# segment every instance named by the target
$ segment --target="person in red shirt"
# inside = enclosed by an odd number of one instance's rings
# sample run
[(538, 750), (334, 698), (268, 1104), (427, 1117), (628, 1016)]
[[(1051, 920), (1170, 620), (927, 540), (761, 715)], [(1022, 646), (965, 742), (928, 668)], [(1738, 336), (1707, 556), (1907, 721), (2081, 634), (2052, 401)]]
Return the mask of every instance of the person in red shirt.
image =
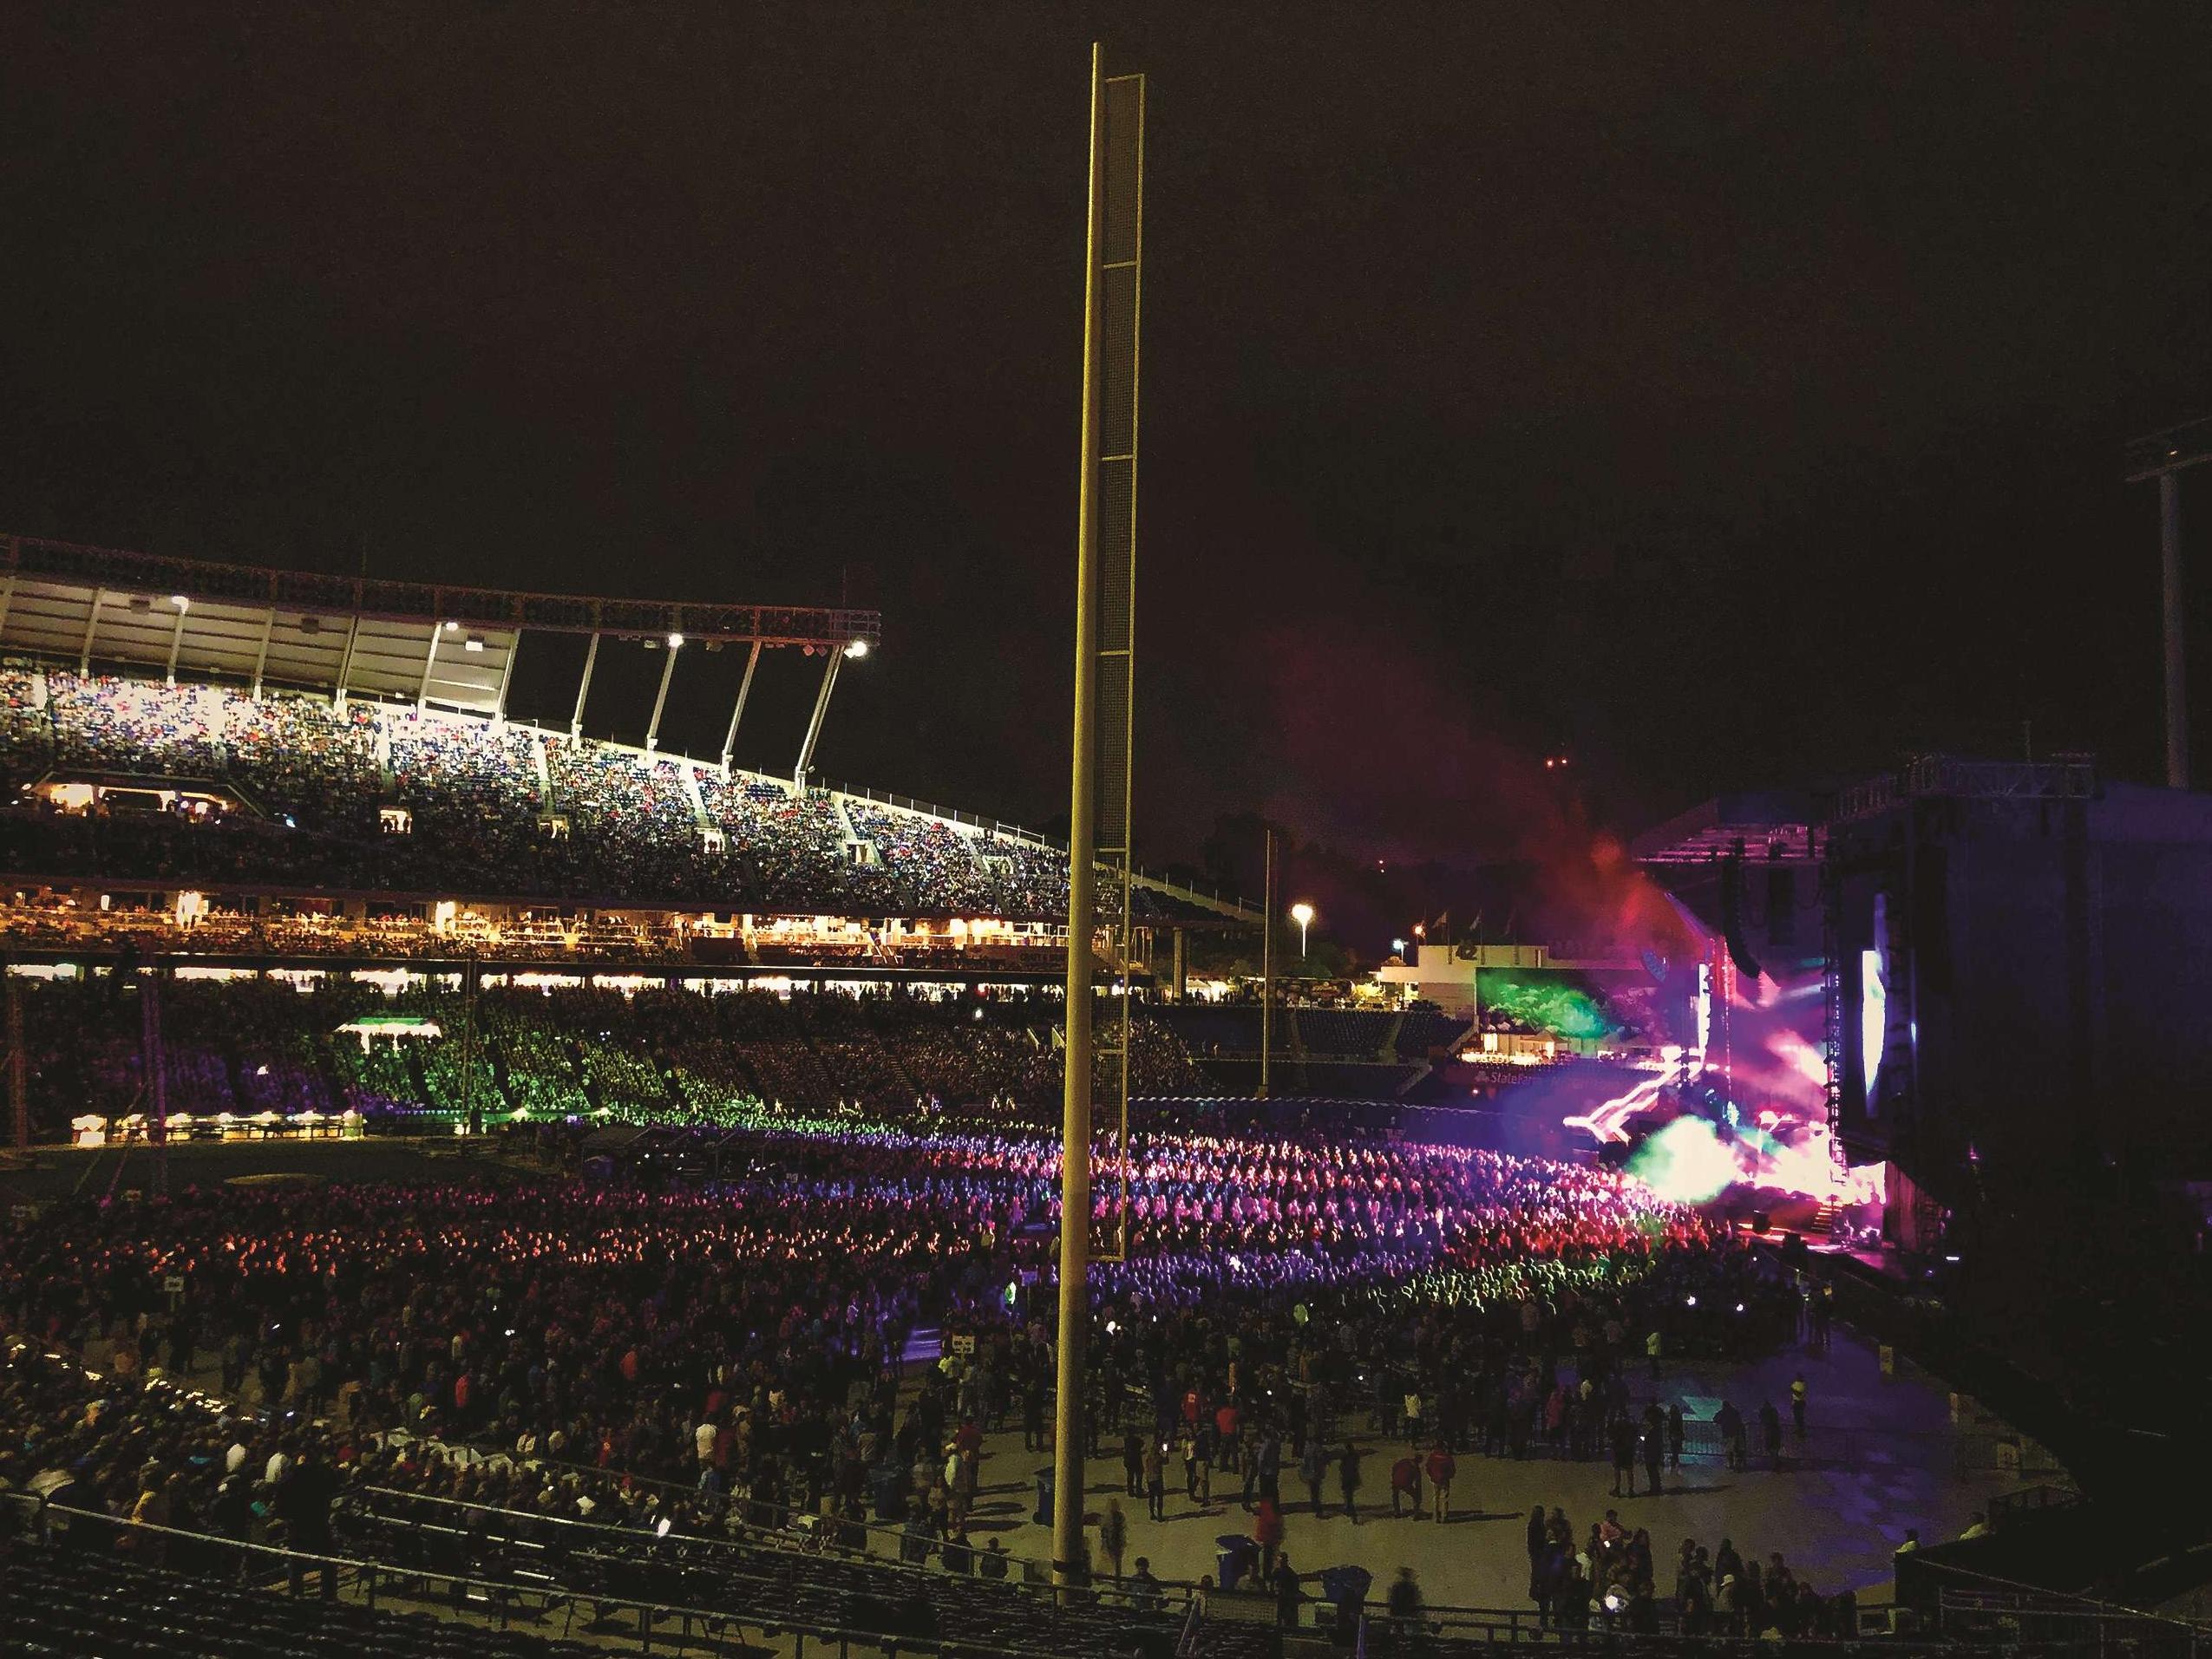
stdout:
[(1456, 1459), (1443, 1443), (1439, 1443), (1431, 1451), (1427, 1460), (1426, 1468), (1433, 1497), (1433, 1516), (1439, 1523), (1450, 1520), (1450, 1489), (1456, 1473)]
[(1410, 1499), (1411, 1512), (1416, 1519), (1421, 1516), (1420, 1463), (1416, 1457), (1410, 1453), (1398, 1457), (1391, 1467), (1392, 1515), (1396, 1517), (1401, 1513), (1401, 1499)]
[(1284, 1523), (1278, 1506), (1273, 1500), (1262, 1497), (1258, 1502), (1252, 1536), (1260, 1550), (1260, 1581), (1263, 1584), (1272, 1577), (1276, 1556), (1284, 1538)]

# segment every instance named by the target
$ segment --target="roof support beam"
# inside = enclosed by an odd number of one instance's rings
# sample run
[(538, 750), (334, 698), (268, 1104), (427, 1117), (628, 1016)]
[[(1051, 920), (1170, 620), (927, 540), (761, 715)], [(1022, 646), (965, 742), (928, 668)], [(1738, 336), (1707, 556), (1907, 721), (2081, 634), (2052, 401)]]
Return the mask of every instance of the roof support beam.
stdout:
[(348, 690), (348, 683), (358, 635), (360, 619), (357, 615), (350, 619), (346, 643), (340, 662), (333, 702), (335, 707), (342, 709), (345, 704)]
[(580, 739), (582, 721), (594, 669), (601, 637), (596, 630), (592, 634), (570, 726), (571, 741)]
[(645, 747), (648, 751), (657, 750), (658, 735), (676, 662), (680, 650), (681, 636), (671, 635), (665, 645), (666, 658), (646, 736)]
[(272, 609), (265, 614), (264, 624), (258, 646), (252, 683), (252, 695), (258, 701), (262, 696), (264, 674), (275, 619), (275, 611)]
[(4, 634), (6, 620), (12, 598), (13, 589), (16, 584), (16, 577), (11, 574), (0, 583), (0, 636)]
[(725, 781), (729, 775), (735, 741), (762, 648), (757, 639), (752, 644), (721, 751), (721, 770)]
[(507, 696), (516, 658), (519, 654), (520, 636), (518, 632), (513, 638), (499, 679), (494, 708), (494, 720), (503, 722), (506, 716)]
[(418, 715), (425, 710), (441, 636), (445, 631), (447, 624), (442, 622), (434, 622), (430, 630), (421, 683), (418, 690), (417, 707)]
[(165, 672), (166, 684), (173, 689), (175, 684), (175, 676), (188, 609), (188, 601), (175, 604), (175, 617)]
[(80, 677), (88, 676), (100, 609), (105, 599), (107, 591), (103, 588), (95, 588), (88, 611), (82, 645), (78, 671)]
[(828, 661), (821, 687), (795, 771), (795, 784), (803, 790), (843, 654), (841, 650), (833, 649), (828, 652)]

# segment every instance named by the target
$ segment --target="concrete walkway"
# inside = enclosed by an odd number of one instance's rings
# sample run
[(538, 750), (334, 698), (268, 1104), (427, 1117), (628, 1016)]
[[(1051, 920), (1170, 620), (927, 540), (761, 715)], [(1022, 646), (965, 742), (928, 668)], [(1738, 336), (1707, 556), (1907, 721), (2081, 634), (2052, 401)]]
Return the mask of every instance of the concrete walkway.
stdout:
[[(1414, 1567), (1431, 1604), (1528, 1609), (1524, 1524), (1533, 1505), (1563, 1507), (1579, 1538), (1611, 1507), (1627, 1528), (1649, 1527), (1663, 1595), (1671, 1593), (1674, 1553), (1685, 1535), (1713, 1551), (1727, 1537), (1745, 1557), (1778, 1552), (1822, 1593), (1886, 1591), (1894, 1550), (1911, 1525), (1929, 1543), (1954, 1538), (1993, 1496), (2027, 1483), (1995, 1467), (2000, 1426), (1967, 1408), (1955, 1427), (1943, 1385), (1907, 1367), (1885, 1378), (1875, 1349), (1840, 1329), (1827, 1352), (1796, 1349), (1747, 1367), (1667, 1365), (1656, 1384), (1639, 1375), (1636, 1399), (1682, 1400), (1690, 1416), (1708, 1418), (1728, 1398), (1752, 1423), (1761, 1400), (1773, 1399), (1788, 1426), (1789, 1382), (1801, 1369), (1809, 1387), (1812, 1457), (1741, 1473), (1695, 1460), (1666, 1476), (1664, 1495), (1613, 1499), (1609, 1465), (1535, 1456), (1525, 1461), (1462, 1456), (1449, 1523), (1390, 1518), (1389, 1466), (1404, 1448), (1369, 1433), (1354, 1435), (1364, 1457), (1359, 1525), (1342, 1517), (1333, 1471), (1323, 1492), (1332, 1514), (1316, 1519), (1293, 1466), (1286, 1468), (1286, 1550), (1302, 1573), (1351, 1564), (1372, 1572), (1378, 1595), (1404, 1564)], [(1216, 1474), (1214, 1504), (1196, 1506), (1183, 1496), (1175, 1460), (1165, 1521), (1148, 1520), (1144, 1500), (1126, 1496), (1117, 1442), (1111, 1457), (1089, 1462), (1085, 1488), (1093, 1519), (1117, 1495), (1129, 1521), (1129, 1558), (1145, 1555), (1160, 1578), (1189, 1580), (1216, 1572), (1216, 1536), (1250, 1533), (1238, 1481)], [(1034, 1524), (1036, 1472), (1050, 1461), (1011, 1433), (988, 1436), (973, 1538), (998, 1538), (1014, 1555), (1049, 1561), (1049, 1529)]]

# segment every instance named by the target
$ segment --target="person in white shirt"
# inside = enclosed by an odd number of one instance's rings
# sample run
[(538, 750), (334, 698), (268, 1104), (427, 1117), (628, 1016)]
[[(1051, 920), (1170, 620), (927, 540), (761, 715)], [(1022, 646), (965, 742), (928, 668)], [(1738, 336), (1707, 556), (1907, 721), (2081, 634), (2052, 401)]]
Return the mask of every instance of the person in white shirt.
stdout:
[(278, 1485), (291, 1466), (291, 1459), (280, 1448), (270, 1457), (265, 1466), (264, 1479), (265, 1484), (272, 1488)]
[(694, 1435), (697, 1460), (703, 1465), (711, 1462), (714, 1457), (718, 1432), (716, 1425), (712, 1421), (702, 1421), (696, 1427)]

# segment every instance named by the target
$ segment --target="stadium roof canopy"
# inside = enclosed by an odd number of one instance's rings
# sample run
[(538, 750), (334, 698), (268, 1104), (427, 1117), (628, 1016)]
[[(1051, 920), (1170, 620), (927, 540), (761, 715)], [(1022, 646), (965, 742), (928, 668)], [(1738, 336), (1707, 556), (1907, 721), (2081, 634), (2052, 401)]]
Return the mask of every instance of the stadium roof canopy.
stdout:
[(520, 636), (532, 630), (614, 636), (618, 638), (749, 643), (769, 648), (795, 646), (833, 656), (860, 642), (871, 650), (880, 642), (880, 615), (874, 611), (583, 598), (344, 577), (177, 558), (7, 535), (0, 539), (0, 650), (75, 661), (85, 670), (96, 660), (231, 677), (435, 702), (486, 715), (500, 712)]

